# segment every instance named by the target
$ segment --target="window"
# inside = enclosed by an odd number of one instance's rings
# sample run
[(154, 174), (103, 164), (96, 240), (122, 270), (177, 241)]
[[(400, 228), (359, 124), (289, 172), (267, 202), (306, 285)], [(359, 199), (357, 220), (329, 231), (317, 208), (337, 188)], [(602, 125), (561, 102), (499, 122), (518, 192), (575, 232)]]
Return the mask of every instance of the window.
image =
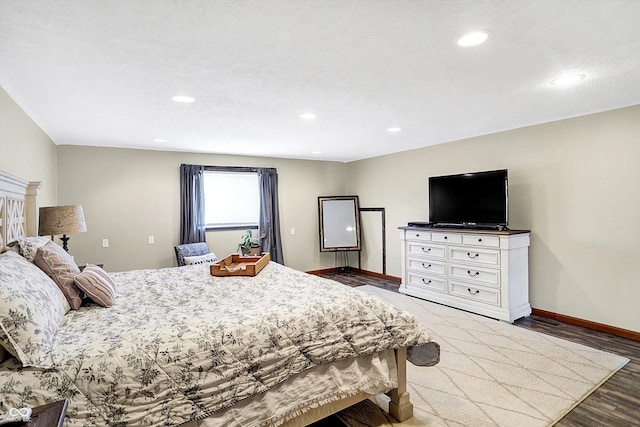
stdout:
[(260, 201), (258, 176), (256, 172), (248, 168), (239, 168), (228, 167), (224, 168), (206, 168), (204, 174), (205, 220), (207, 229), (216, 228), (253, 228), (258, 226), (259, 219)]

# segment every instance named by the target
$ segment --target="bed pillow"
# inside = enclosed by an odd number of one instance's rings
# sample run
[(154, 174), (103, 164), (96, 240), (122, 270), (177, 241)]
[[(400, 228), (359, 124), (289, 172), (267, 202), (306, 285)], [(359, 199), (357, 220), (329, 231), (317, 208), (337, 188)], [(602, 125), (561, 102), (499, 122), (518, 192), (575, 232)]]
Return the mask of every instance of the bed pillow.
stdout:
[(82, 302), (82, 293), (75, 284), (74, 277), (81, 272), (78, 267), (70, 255), (61, 247), (52, 241), (50, 241), (45, 245), (38, 248), (36, 254), (34, 261), (36, 265), (50, 277), (58, 286), (69, 303), (70, 307), (75, 310), (79, 308)]
[(20, 250), (20, 254), (24, 257), (31, 262), (34, 262), (35, 254), (36, 256), (37, 249), (45, 245), (49, 242), (51, 242), (51, 239), (47, 237), (25, 237), (17, 240)]
[(183, 257), (185, 265), (201, 264), (208, 263), (216, 262), (217, 258), (215, 254), (212, 252), (207, 254), (198, 256), (187, 256)]
[(105, 270), (103, 270), (100, 266), (88, 264), (80, 274), (76, 275), (74, 280), (76, 285), (80, 290), (84, 291), (89, 298), (96, 303), (104, 307), (112, 307), (116, 296), (115, 285), (112, 279)]
[(42, 271), (23, 257), (13, 252), (6, 252), (0, 255), (0, 344), (10, 353), (17, 357), (25, 367), (30, 366), (42, 368), (52, 368), (54, 364), (48, 355), (55, 335), (65, 315), (70, 309), (68, 302), (54, 282)]

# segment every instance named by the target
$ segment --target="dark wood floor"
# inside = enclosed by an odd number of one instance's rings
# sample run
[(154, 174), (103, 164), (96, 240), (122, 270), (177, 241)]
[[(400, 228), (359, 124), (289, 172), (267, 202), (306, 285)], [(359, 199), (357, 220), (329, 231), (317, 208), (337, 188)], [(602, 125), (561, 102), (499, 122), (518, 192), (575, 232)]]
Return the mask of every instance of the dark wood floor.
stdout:
[[(555, 425), (561, 427), (581, 427), (610, 426), (620, 427), (640, 426), (640, 342), (631, 340), (536, 316), (529, 317), (517, 320), (514, 324), (518, 326), (603, 350), (629, 358), (630, 362)], [(400, 285), (396, 282), (356, 273), (348, 272), (335, 274), (323, 274), (321, 275), (351, 286), (370, 285), (397, 292)]]

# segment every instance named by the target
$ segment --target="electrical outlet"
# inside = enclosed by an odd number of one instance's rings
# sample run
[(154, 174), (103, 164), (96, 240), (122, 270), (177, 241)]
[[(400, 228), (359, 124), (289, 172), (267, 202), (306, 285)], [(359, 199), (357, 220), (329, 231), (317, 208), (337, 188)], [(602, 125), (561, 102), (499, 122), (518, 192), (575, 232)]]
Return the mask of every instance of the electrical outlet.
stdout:
[(155, 243), (155, 239), (153, 235), (149, 235), (151, 236), (148, 236), (148, 244), (151, 245)]
[(104, 248), (108, 248), (109, 246), (109, 239), (102, 239), (102, 247)]
[(295, 235), (295, 228), (291, 228), (290, 231), (290, 233), (292, 236)]

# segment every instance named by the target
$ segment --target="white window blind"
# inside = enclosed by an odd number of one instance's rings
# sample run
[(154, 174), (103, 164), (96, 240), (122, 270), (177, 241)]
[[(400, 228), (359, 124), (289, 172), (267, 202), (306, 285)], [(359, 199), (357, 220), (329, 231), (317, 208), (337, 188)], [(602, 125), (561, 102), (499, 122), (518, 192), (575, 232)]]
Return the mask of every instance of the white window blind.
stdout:
[(258, 225), (259, 217), (260, 201), (257, 172), (249, 172), (205, 171), (204, 176), (205, 206), (205, 217), (207, 228), (249, 227)]

